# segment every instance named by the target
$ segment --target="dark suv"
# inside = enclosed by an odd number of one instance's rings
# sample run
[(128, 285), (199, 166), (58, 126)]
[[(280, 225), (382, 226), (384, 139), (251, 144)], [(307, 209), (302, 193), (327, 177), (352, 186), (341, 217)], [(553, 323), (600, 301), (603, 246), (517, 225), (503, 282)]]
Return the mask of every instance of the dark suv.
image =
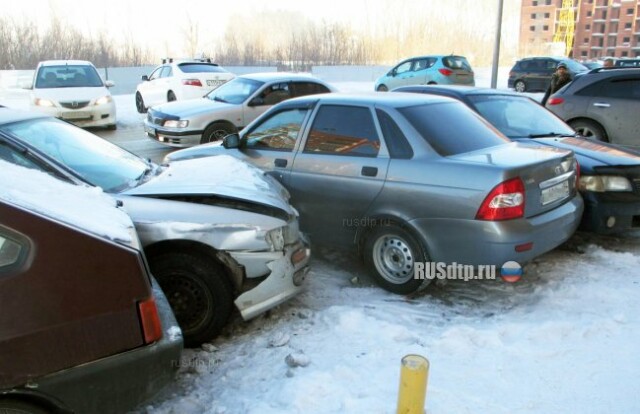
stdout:
[(574, 60), (563, 57), (531, 57), (518, 60), (509, 73), (508, 83), (508, 87), (514, 89), (518, 92), (524, 92), (545, 91), (550, 84), (551, 76), (555, 71), (558, 63), (562, 62), (566, 64), (568, 70), (572, 77), (579, 73), (587, 72), (588, 68)]
[(600, 69), (579, 77), (550, 97), (545, 106), (562, 118), (580, 134), (598, 140), (634, 147), (640, 147), (640, 138), (638, 134), (640, 126), (640, 68), (618, 68)]

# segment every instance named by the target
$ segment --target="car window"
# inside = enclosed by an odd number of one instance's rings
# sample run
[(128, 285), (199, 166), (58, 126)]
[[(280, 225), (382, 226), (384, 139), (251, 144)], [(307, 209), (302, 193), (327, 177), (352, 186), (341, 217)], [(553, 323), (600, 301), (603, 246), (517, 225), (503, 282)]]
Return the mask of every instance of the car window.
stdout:
[(606, 86), (602, 90), (602, 96), (618, 99), (640, 100), (640, 79), (615, 79), (608, 82)]
[(158, 67), (160, 68), (157, 68), (150, 74), (149, 79), (150, 80), (158, 79), (159, 78), (162, 71), (163, 67)]
[(3, 129), (25, 143), (33, 147), (73, 171), (88, 182), (108, 192), (113, 192), (134, 186), (148, 169), (149, 165), (140, 158), (84, 130), (54, 118), (42, 118), (5, 125)]
[(399, 110), (436, 152), (443, 156), (453, 155), (477, 150), (503, 144), (510, 141), (500, 135), (471, 110), (461, 103), (457, 102), (447, 102), (401, 108)]
[(268, 86), (261, 92), (258, 98), (260, 99), (263, 105), (274, 105), (287, 99), (291, 98), (291, 94), (289, 88), (289, 83), (283, 82), (285, 83), (279, 83)]
[(4, 273), (19, 267), (27, 256), (30, 246), (27, 238), (5, 227), (0, 225), (0, 274)]
[(330, 91), (327, 87), (321, 84), (314, 82), (294, 82), (290, 84), (291, 92), (291, 96), (294, 97), (304, 96), (308, 95), (325, 93), (329, 93)]
[(224, 73), (228, 71), (218, 66), (213, 64), (203, 63), (181, 63), (177, 65), (183, 73)]
[(268, 149), (286, 151), (292, 151), (298, 138), (302, 124), (308, 112), (308, 109), (291, 108), (274, 114), (256, 127), (250, 132), (243, 137), (244, 141), (244, 147), (255, 149)]
[(586, 86), (583, 88), (575, 92), (575, 95), (582, 96), (601, 96), (601, 92), (608, 82), (606, 81), (599, 81)]
[(418, 59), (414, 61), (414, 65), (413, 70), (416, 71), (420, 71), (425, 69), (429, 67), (430, 66), (428, 60), (426, 59)]
[(390, 154), (391, 158), (402, 159), (409, 159), (413, 157), (413, 151), (409, 143), (400, 128), (390, 115), (383, 110), (377, 109), (376, 112), (385, 141)]
[(542, 60), (542, 68), (547, 71), (555, 71), (558, 63), (557, 61), (549, 59), (546, 59)]
[(370, 110), (365, 107), (330, 105), (324, 105), (319, 108), (310, 131), (305, 147), (304, 152), (357, 156), (376, 157), (380, 147), (380, 141), (374, 123), (373, 117)]
[(471, 71), (471, 66), (468, 62), (466, 58), (461, 56), (446, 56), (442, 58), (443, 65), (451, 69), (461, 69)]
[[(564, 60), (561, 62), (565, 63), (570, 71), (576, 73), (586, 71), (589, 69), (587, 67), (571, 59), (567, 59), (569, 60)], [(557, 66), (554, 66), (554, 71), (556, 67)]]
[(230, 81), (225, 83), (208, 93), (206, 97), (211, 100), (225, 103), (236, 104), (240, 104), (255, 93), (264, 83), (264, 82), (239, 77), (233, 79)]
[(54, 88), (85, 87), (102, 87), (103, 83), (94, 66), (80, 65), (57, 65), (55, 66), (42, 66), (39, 70), (36, 80), (35, 88), (41, 88), (45, 89)]
[(510, 138), (524, 138), (532, 135), (554, 134), (573, 135), (574, 131), (562, 121), (552, 114), (539, 104), (526, 97), (491, 95), (468, 95), (469, 99), (480, 114), (503, 134)]
[(410, 71), (413, 64), (412, 60), (401, 64), (396, 67), (395, 72), (397, 74), (401, 74)]
[(160, 74), (160, 78), (164, 78), (172, 76), (172, 68), (169, 66), (164, 66)]

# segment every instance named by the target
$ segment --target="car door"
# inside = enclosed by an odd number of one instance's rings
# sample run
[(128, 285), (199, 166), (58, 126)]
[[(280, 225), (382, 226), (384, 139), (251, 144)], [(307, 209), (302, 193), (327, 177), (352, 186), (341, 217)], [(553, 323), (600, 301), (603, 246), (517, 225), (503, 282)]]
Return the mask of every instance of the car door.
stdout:
[(372, 108), (367, 106), (324, 104), (318, 107), (305, 132), (305, 139), (295, 156), (288, 186), (292, 199), (292, 204), (300, 211), (300, 228), (310, 236), (311, 240), (324, 244), (332, 244), (346, 246), (352, 245), (356, 231), (362, 222), (366, 212), (383, 187), (387, 172), (389, 161), (388, 151), (382, 142), (379, 131), (374, 119)]
[(162, 86), (163, 81), (160, 77), (165, 66), (160, 66), (153, 71), (147, 80), (140, 87), (140, 92), (144, 100), (146, 106), (150, 107), (167, 101), (163, 92), (164, 90)]
[(259, 124), (252, 126), (250, 130), (244, 133), (240, 148), (228, 150), (232, 155), (256, 166), (280, 181), (286, 187), (289, 183), (289, 177), (294, 158), (295, 152), (298, 148), (300, 135), (304, 125), (308, 118), (313, 106), (308, 104), (284, 108), (263, 119)]
[(629, 146), (640, 147), (640, 119), (638, 115), (640, 111), (640, 75), (622, 75), (603, 81), (598, 94), (590, 97), (587, 112), (588, 116), (596, 120), (604, 127), (610, 142)]
[(424, 84), (428, 83), (430, 79), (429, 75), (430, 71), (428, 69), (435, 63), (435, 59), (421, 58), (415, 60), (413, 65), (414, 79), (414, 84)]
[(290, 83), (288, 82), (276, 82), (274, 83), (270, 83), (257, 90), (256, 92), (243, 103), (242, 118), (242, 124), (237, 127), (243, 127), (247, 125), (274, 105), (287, 99), (291, 98)]
[(412, 69), (413, 65), (413, 60), (402, 62), (391, 71), (392, 76), (388, 78), (388, 89), (391, 90), (397, 87), (402, 86), (413, 83), (412, 81), (415, 76), (415, 74)]

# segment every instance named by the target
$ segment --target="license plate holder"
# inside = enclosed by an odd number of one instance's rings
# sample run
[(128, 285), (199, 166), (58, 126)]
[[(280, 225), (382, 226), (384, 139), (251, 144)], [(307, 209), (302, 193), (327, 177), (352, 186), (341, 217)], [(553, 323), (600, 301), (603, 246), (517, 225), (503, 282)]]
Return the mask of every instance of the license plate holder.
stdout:
[(565, 198), (569, 196), (569, 183), (567, 179), (563, 181), (550, 187), (543, 189), (541, 193), (541, 201), (542, 205), (546, 205)]

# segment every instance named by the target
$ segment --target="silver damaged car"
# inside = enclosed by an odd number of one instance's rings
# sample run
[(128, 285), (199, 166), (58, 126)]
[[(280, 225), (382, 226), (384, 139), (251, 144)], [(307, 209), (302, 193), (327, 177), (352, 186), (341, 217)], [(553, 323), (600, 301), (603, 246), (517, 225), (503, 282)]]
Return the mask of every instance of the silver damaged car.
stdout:
[(159, 166), (134, 155), (86, 131), (50, 117), (0, 108), (0, 159), (45, 171), (71, 183), (100, 187), (120, 201), (134, 222), (151, 270), (165, 292), (183, 332), (186, 346), (194, 346), (213, 338), (225, 325), (235, 305), (244, 319), (249, 319), (285, 301), (300, 292), (308, 269), (309, 248), (298, 230), (298, 214), (288, 201), (289, 194), (278, 182), (254, 167), (227, 155), (214, 158), (176, 162), (168, 166)]

